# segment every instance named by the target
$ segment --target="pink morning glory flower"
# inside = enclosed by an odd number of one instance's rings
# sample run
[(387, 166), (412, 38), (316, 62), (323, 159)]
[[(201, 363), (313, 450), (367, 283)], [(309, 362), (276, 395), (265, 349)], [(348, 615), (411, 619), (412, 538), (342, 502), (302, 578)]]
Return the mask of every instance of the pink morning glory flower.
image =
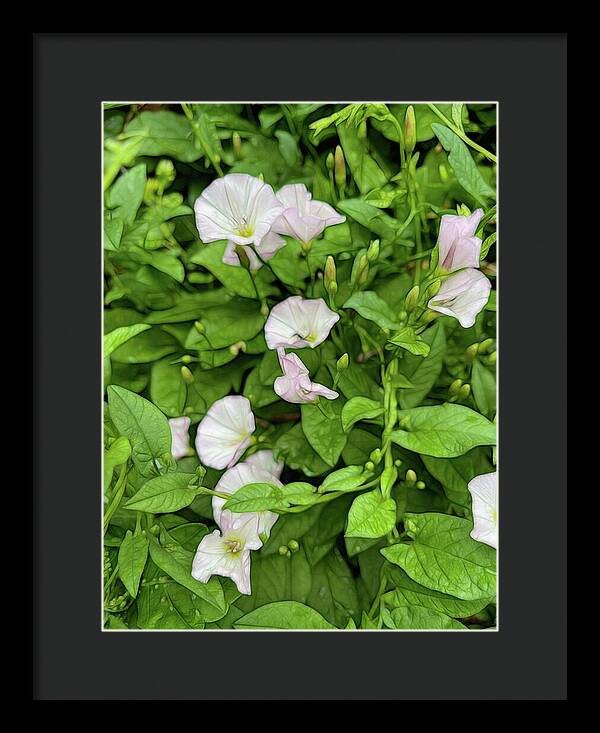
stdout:
[(283, 211), (283, 206), (277, 198), (271, 186), (257, 178), (246, 174), (233, 173), (214, 180), (201, 194), (194, 204), (197, 229), (201, 240), (206, 243), (225, 239), (240, 245), (260, 245), (263, 239), (269, 232), (273, 223)]
[(197, 452), (203, 464), (216, 469), (221, 469), (233, 466), (239, 459), (249, 445), (251, 436), (255, 429), (255, 422), (250, 403), (246, 397), (235, 395), (230, 395), (214, 402), (198, 426), (195, 443)]
[(474, 323), (476, 317), (486, 304), (488, 300), (491, 288), (491, 284), (487, 277), (477, 270), (469, 268), (455, 273), (442, 282), (439, 292), (429, 300), (428, 305), (430, 309), (457, 319), (463, 328), (470, 328)]
[(468, 484), (468, 489), (471, 495), (474, 527), (470, 534), (472, 538), (496, 548), (498, 543), (497, 512), (497, 472), (475, 476)]
[[(232, 494), (245, 485), (255, 483), (264, 483), (273, 484), (279, 487), (283, 485), (276, 475), (248, 461), (236, 465), (224, 473), (215, 487), (215, 491), (221, 493)], [(276, 513), (268, 511), (237, 514), (222, 508), (226, 500), (219, 497), (214, 496), (212, 500), (213, 517), (218, 526), (222, 526), (223, 516), (233, 514), (234, 518), (244, 516), (252, 516), (258, 521), (258, 534), (264, 537), (268, 537), (273, 526), (279, 517)]]
[(314, 299), (306, 299), (300, 296), (291, 296), (273, 307), (265, 324), (265, 337), (268, 348), (273, 349), (280, 347), (301, 348), (307, 346), (314, 348), (323, 342), (328, 336), (332, 327), (339, 319), (339, 315), (330, 309), (322, 298)]
[(244, 463), (248, 464), (260, 469), (267, 471), (278, 479), (280, 478), (284, 467), (284, 461), (276, 461), (272, 450), (266, 449), (258, 451), (247, 457)]
[(256, 517), (240, 514), (235, 517), (231, 512), (223, 515), (221, 527), (221, 531), (217, 530), (203, 537), (197, 549), (192, 565), (192, 577), (201, 582), (207, 582), (213, 574), (231, 578), (236, 585), (240, 593), (250, 595), (251, 591), (250, 568), (250, 551), (258, 549), (263, 545), (258, 535), (258, 523)]
[(326, 227), (344, 222), (346, 219), (327, 203), (312, 200), (312, 196), (304, 184), (290, 184), (281, 188), (277, 193), (277, 197), (283, 206), (284, 210), (274, 224), (273, 229), (278, 232), (292, 237), (306, 245), (322, 234)]
[(273, 387), (277, 395), (287, 402), (298, 404), (305, 403), (315, 403), (321, 396), (331, 400), (336, 399), (340, 394), (320, 384), (311, 382), (309, 375), (309, 371), (299, 357), (294, 354), (286, 354), (283, 348), (277, 348), (278, 356), (283, 375), (275, 379)]
[(172, 439), (171, 452), (175, 460), (189, 455), (190, 443), (189, 434), (190, 418), (186, 417), (173, 418), (168, 421), (170, 426)]
[(440, 267), (447, 272), (452, 272), (465, 268), (479, 268), (482, 240), (474, 235), (483, 216), (483, 209), (477, 209), (468, 217), (460, 215), (444, 215), (441, 219), (438, 241)]

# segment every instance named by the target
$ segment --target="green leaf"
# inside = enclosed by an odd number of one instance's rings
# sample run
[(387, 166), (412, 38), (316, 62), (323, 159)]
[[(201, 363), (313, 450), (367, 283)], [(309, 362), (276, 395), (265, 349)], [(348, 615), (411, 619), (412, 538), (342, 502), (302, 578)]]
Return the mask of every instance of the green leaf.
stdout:
[(143, 200), (144, 192), (146, 184), (146, 165), (142, 163), (126, 171), (119, 177), (108, 191), (106, 204), (108, 208), (113, 210), (113, 215), (119, 219), (125, 224), (132, 224), (135, 220), (138, 210)]
[(331, 411), (331, 417), (326, 417), (321, 411), (319, 406), (311, 404), (305, 404), (301, 405), (302, 429), (310, 445), (323, 460), (330, 466), (335, 466), (338, 461), (346, 443), (347, 438), (342, 428), (341, 419), (342, 406), (339, 399), (330, 403)]
[(224, 615), (228, 609), (224, 596), (222, 587), (216, 576), (211, 577), (208, 582), (203, 583), (192, 577), (191, 572), (193, 553), (185, 550), (182, 546), (172, 540), (167, 533), (164, 533), (165, 543), (164, 547), (153, 535), (148, 535), (150, 555), (155, 564), (178, 583), (194, 593), (208, 605), (212, 610), (218, 614)]
[(124, 227), (122, 219), (116, 218), (107, 218), (108, 212), (105, 211), (105, 215), (103, 231), (103, 246), (105, 250), (117, 251), (119, 248)]
[(304, 434), (301, 424), (296, 424), (276, 441), (275, 448), (275, 454), (277, 459), (283, 459), (288, 467), (294, 470), (302, 471), (307, 476), (317, 476), (326, 472), (330, 467), (315, 451), (308, 442)]
[(425, 607), (404, 605), (400, 605), (391, 612), (388, 611), (389, 616), (383, 616), (386, 626), (393, 629), (414, 630), (421, 630), (425, 629), (434, 630), (468, 630), (465, 626), (459, 622), (435, 610)]
[(464, 406), (447, 403), (439, 406), (421, 407), (398, 411), (398, 421), (408, 417), (409, 424), (406, 429), (395, 430), (390, 437), (396, 443), (412, 451), (436, 457), (446, 458), (462, 455), (477, 445), (496, 445), (496, 428), (487, 418)]
[(413, 383), (410, 388), (401, 389), (399, 396), (399, 402), (402, 408), (411, 408), (420, 404), (436, 382), (442, 369), (446, 346), (446, 342), (443, 325), (439, 321), (423, 333), (422, 340), (430, 346), (429, 353), (424, 357), (413, 355), (405, 355), (401, 363), (402, 373)]
[(107, 390), (110, 415), (111, 419), (121, 434), (127, 437), (131, 443), (133, 458), (137, 468), (143, 476), (148, 476), (157, 471), (157, 464), (160, 458), (171, 451), (171, 430), (167, 419), (159, 409), (145, 398), (116, 385), (110, 385)]
[(132, 139), (139, 144), (137, 155), (160, 156), (167, 156), (186, 163), (192, 162), (202, 157), (203, 152), (196, 143), (193, 131), (187, 119), (184, 115), (169, 110), (143, 111), (130, 121), (121, 136), (126, 139)]
[(410, 326), (403, 326), (391, 337), (387, 341), (406, 350), (414, 355), (421, 356), (427, 356), (430, 350), (429, 344), (423, 340), (420, 336), (415, 333), (414, 329)]
[(315, 487), (305, 482), (294, 482), (282, 487), (266, 483), (252, 483), (239, 488), (225, 503), (223, 508), (236, 512), (282, 511), (292, 505), (308, 506), (314, 503), (318, 498), (315, 492)]
[(343, 152), (359, 191), (364, 194), (374, 189), (383, 187), (388, 181), (388, 177), (375, 160), (370, 154), (367, 141), (359, 137), (357, 129), (345, 123), (337, 125), (338, 134)]
[(120, 346), (128, 341), (135, 336), (144, 331), (148, 330), (151, 326), (140, 323), (134, 325), (119, 327), (104, 335), (103, 340), (103, 353), (105, 358), (109, 356)]
[[(396, 242), (397, 238), (397, 233), (402, 223), (390, 216), (375, 205), (363, 199), (357, 198), (338, 201), (337, 208), (386, 242)], [(406, 240), (401, 240), (398, 244), (407, 245)]]
[(312, 585), (306, 602), (337, 628), (343, 628), (358, 615), (360, 605), (357, 593), (355, 580), (348, 565), (337, 548), (334, 548), (312, 568)]
[(181, 364), (172, 364), (167, 360), (155, 362), (152, 367), (150, 381), (150, 395), (153, 402), (160, 410), (168, 416), (173, 418), (182, 416), (185, 407), (187, 394), (187, 386), (181, 377)]
[(124, 508), (153, 513), (167, 513), (176, 511), (190, 505), (199, 492), (197, 486), (192, 485), (198, 477), (194, 474), (178, 473), (168, 473), (147, 481), (138, 492), (125, 503)]
[(475, 163), (468, 148), (457, 135), (444, 125), (433, 123), (432, 128), (443, 146), (449, 154), (448, 159), (461, 186), (474, 197), (476, 201), (485, 207), (488, 199), (495, 197), (495, 192), (484, 180)]
[(471, 387), (476, 405), (480, 412), (492, 419), (496, 411), (496, 380), (494, 374), (490, 371), (477, 360), (475, 360), (472, 365), (471, 382)]
[(384, 411), (383, 406), (378, 401), (372, 400), (366, 397), (353, 397), (344, 405), (341, 414), (342, 428), (346, 434), (355, 423), (361, 420), (372, 420), (382, 415)]
[(121, 363), (132, 364), (145, 363), (149, 363), (171, 354), (180, 348), (177, 341), (170, 335), (164, 331), (158, 328), (152, 328), (146, 331), (146, 330), (131, 338), (127, 342), (116, 348), (112, 355), (112, 360)]
[(413, 542), (396, 544), (380, 550), (387, 560), (399, 566), (416, 582), (430, 589), (465, 600), (474, 600), (493, 597), (496, 592), (496, 553), (494, 549), (482, 543), (477, 542), (469, 536), (472, 526), (472, 522), (456, 517), (435, 513), (407, 514), (403, 518), (405, 529), (413, 539)]
[(335, 628), (329, 623), (315, 610), (301, 603), (294, 601), (281, 601), (264, 605), (238, 619), (234, 624), (234, 628), (241, 629), (254, 629), (258, 628), (281, 629), (312, 630), (329, 630)]
[(106, 492), (110, 485), (114, 469), (127, 461), (131, 455), (131, 446), (127, 437), (119, 436), (104, 453), (104, 460), (103, 464), (104, 476), (104, 491)]
[(370, 492), (360, 495), (354, 500), (348, 515), (348, 525), (344, 537), (379, 538), (390, 532), (396, 523), (396, 505), (393, 499), (383, 497), (378, 488)]
[(351, 296), (344, 304), (342, 308), (352, 308), (358, 312), (363, 318), (375, 322), (380, 328), (397, 329), (400, 325), (394, 313), (387, 304), (374, 291), (360, 291)]
[(427, 470), (442, 486), (445, 493), (453, 504), (461, 507), (470, 515), (471, 498), (467, 485), (475, 476), (493, 471), (489, 460), (485, 454), (485, 449), (477, 448), (459, 457), (451, 458), (436, 458), (426, 455), (420, 456)]
[(140, 581), (146, 562), (148, 554), (148, 540), (144, 534), (135, 534), (128, 530), (120, 546), (118, 556), (119, 576), (128, 592), (134, 599), (137, 595)]
[(372, 477), (372, 473), (364, 470), (363, 466), (355, 465), (351, 465), (333, 472), (327, 476), (318, 489), (320, 493), (333, 492), (351, 492), (356, 490), (370, 478)]

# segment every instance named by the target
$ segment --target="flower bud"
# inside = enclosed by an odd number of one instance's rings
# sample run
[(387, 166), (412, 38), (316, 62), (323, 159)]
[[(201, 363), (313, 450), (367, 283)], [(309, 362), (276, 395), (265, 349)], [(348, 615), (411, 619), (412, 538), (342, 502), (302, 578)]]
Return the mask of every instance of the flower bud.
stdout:
[(375, 466), (373, 462), (369, 460), (365, 464), (365, 470), (371, 472), (374, 470)]
[(328, 256), (326, 260), (324, 271), (324, 281), (326, 289), (329, 290), (331, 284), (335, 284), (337, 291), (336, 272), (336, 267), (334, 258), (332, 256)]
[(426, 484), (422, 481), (417, 481), (415, 485), (416, 488), (420, 490), (422, 490), (426, 488)]
[(409, 105), (406, 110), (404, 124), (404, 142), (406, 151), (409, 156), (412, 152), (416, 144), (416, 123), (414, 109), (412, 105)]
[(188, 364), (192, 363), (193, 359), (193, 358), (191, 355), (187, 354), (183, 356), (182, 355), (181, 360), (183, 364)]
[(379, 463), (382, 457), (382, 453), (380, 448), (376, 448), (371, 452), (369, 457), (371, 461), (375, 464)]
[(203, 324), (198, 320), (194, 322), (194, 327), (196, 331), (200, 334), (204, 334), (205, 332), (205, 328)]
[(158, 163), (155, 170), (155, 177), (164, 183), (163, 188), (171, 184), (176, 177), (176, 173), (174, 165), (172, 161), (168, 159), (161, 159)]
[(380, 248), (380, 243), (378, 239), (371, 242), (367, 250), (366, 256), (369, 263), (371, 263), (377, 260), (379, 256)]
[(429, 310), (424, 314), (423, 319), (424, 323), (426, 324), (431, 322), (442, 315), (438, 312), (430, 310)]
[(406, 473), (406, 482), (412, 484), (414, 484), (417, 480), (417, 476), (415, 471), (411, 469), (408, 469)]
[(441, 279), (437, 279), (427, 288), (427, 299), (431, 298), (438, 294), (442, 283)]
[(456, 395), (459, 391), (463, 384), (463, 380), (461, 379), (457, 379), (452, 382), (452, 383), (449, 388), (449, 393), (452, 395)]
[(160, 526), (157, 524), (155, 524), (151, 526), (150, 530), (151, 534), (156, 535), (160, 532)]
[(463, 384), (460, 389), (458, 394), (460, 399), (465, 399), (470, 395), (471, 389), (470, 384)]
[(283, 545), (281, 545), (278, 549), (278, 554), (282, 556), (286, 556), (290, 555), (290, 551), (288, 547)]
[(444, 183), (448, 181), (449, 175), (446, 167), (444, 164), (440, 164), (438, 168), (439, 175), (442, 182), (444, 182)]
[(241, 266), (248, 271), (251, 269), (250, 260), (244, 246), (240, 245), (235, 245), (235, 252), (239, 259)]
[(337, 361), (336, 365), (337, 369), (338, 372), (347, 369), (349, 364), (349, 358), (348, 353), (344, 353)]
[(294, 539), (293, 539), (288, 542), (288, 547), (290, 551), (294, 553), (298, 551), (299, 549), (299, 543)]
[(420, 289), (418, 285), (415, 285), (408, 293), (405, 299), (405, 307), (407, 312), (411, 312), (415, 308), (419, 301)]
[(326, 165), (328, 170), (332, 172), (333, 170), (334, 172), (335, 165), (335, 161), (333, 152), (329, 152), (326, 158)]
[(236, 356), (241, 352), (239, 351), (245, 352), (246, 350), (246, 344), (244, 341), (240, 341), (236, 343), (229, 346), (229, 351)]
[(357, 135), (359, 139), (365, 139), (367, 136), (367, 125), (366, 120), (364, 120), (359, 124), (358, 128)]
[(471, 213), (469, 208), (464, 204), (459, 204), (457, 207), (457, 213), (460, 215), (468, 217)]
[(490, 338), (487, 338), (479, 344), (478, 349), (478, 353), (481, 354), (487, 353), (487, 352), (494, 342), (494, 339)]
[(400, 459), (395, 459), (394, 461), (394, 465), (397, 469), (398, 468), (401, 466), (402, 462)]
[(468, 361), (473, 361), (475, 358), (478, 352), (478, 345), (479, 344), (475, 343), (469, 346), (466, 350), (466, 356)]
[(335, 151), (334, 162), (335, 160), (335, 182), (338, 187), (344, 187), (346, 180), (346, 171), (344, 155), (341, 147), (337, 144)]
[(406, 310), (402, 310), (399, 314), (399, 318), (401, 322), (405, 321), (406, 320), (408, 316), (408, 312)]
[(407, 430), (409, 429), (410, 424), (410, 420), (407, 414), (400, 419), (399, 424), (400, 429)]
[(192, 384), (194, 381), (194, 377), (190, 369), (187, 366), (183, 365), (181, 367), (181, 376), (183, 380), (186, 384)]
[(498, 352), (494, 351), (489, 355), (487, 360), (489, 365), (495, 365), (497, 361), (497, 353)]
[(237, 131), (233, 131), (232, 140), (233, 150), (234, 154), (237, 159), (241, 159), (243, 157), (243, 153), (241, 137)]

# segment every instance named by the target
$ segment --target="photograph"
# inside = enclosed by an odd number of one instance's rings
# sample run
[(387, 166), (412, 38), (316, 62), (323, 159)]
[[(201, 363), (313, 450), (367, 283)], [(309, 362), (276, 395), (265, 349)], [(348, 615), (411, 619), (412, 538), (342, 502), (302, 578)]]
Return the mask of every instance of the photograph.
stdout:
[(98, 479), (99, 603), (102, 632), (231, 631), (498, 632), (502, 626), (499, 534), (498, 331), (499, 130), (503, 105), (496, 100), (237, 102), (104, 99), (98, 108), (102, 131), (97, 248), (102, 252), (101, 357), (97, 365), (102, 474)]

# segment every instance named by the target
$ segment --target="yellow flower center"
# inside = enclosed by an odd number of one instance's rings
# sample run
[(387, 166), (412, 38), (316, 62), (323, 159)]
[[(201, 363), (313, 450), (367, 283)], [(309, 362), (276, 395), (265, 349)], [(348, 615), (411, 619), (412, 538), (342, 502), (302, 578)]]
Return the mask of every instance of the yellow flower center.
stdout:
[(238, 228), (238, 234), (243, 237), (250, 237), (254, 232), (253, 226), (247, 222), (245, 218), (242, 218)]
[(228, 537), (225, 541), (226, 552), (230, 554), (235, 555), (242, 551), (244, 546), (244, 543), (242, 539), (235, 537)]

